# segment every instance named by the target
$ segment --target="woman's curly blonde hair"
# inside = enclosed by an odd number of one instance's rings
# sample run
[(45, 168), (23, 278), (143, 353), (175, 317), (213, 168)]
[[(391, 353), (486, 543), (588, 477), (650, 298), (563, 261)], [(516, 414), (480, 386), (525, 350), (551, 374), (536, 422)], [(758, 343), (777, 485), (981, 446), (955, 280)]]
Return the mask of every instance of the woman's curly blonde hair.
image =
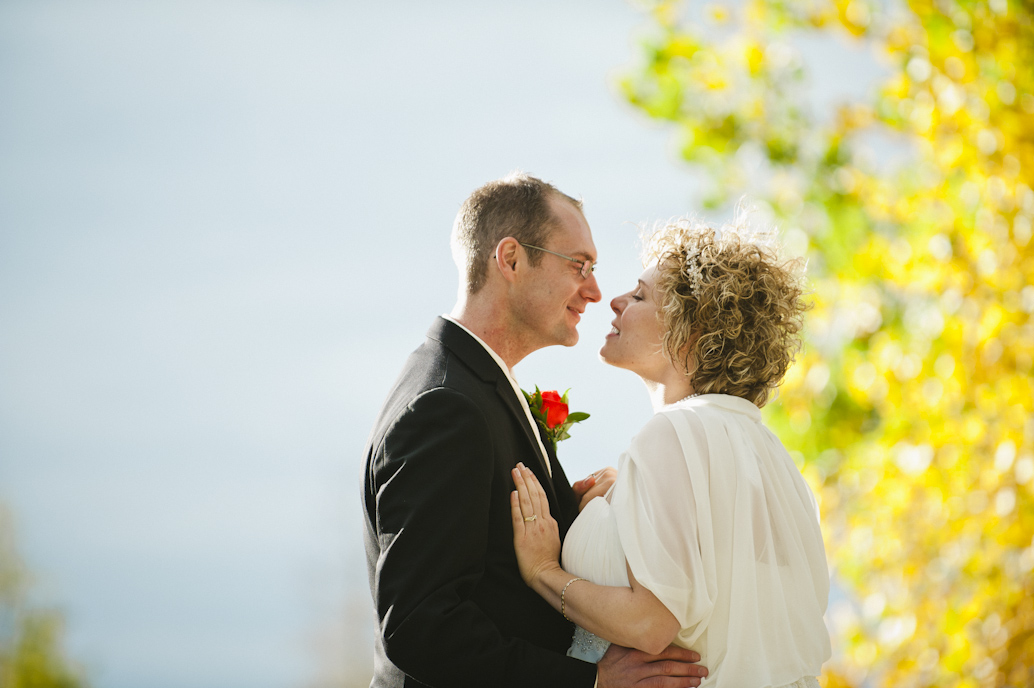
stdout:
[(733, 223), (717, 230), (699, 221), (682, 219), (668, 223), (647, 239), (644, 264), (657, 263), (660, 313), (664, 328), (663, 344), (666, 355), (690, 375), (695, 394), (719, 393), (742, 397), (761, 407), (767, 403), (770, 391), (779, 385), (800, 347), (804, 313), (810, 306), (804, 302), (803, 259), (780, 260), (772, 231), (750, 228), (742, 212)]

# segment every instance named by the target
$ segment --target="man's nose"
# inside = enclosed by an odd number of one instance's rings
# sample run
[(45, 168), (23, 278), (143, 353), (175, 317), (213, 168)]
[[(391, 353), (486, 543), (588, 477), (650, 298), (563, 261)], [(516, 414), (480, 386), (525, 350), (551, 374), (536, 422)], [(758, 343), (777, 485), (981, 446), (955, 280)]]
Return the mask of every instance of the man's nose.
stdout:
[(590, 273), (583, 284), (583, 289), (581, 290), (583, 298), (590, 302), (599, 302), (603, 297), (594, 273)]

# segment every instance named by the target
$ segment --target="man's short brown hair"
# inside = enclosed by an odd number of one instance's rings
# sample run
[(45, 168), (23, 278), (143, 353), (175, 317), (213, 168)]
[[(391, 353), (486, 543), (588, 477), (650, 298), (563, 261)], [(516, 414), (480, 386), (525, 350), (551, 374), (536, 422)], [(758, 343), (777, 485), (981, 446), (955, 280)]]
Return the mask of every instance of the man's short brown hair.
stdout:
[[(452, 234), (452, 252), (458, 267), (464, 272), (467, 294), (473, 294), (479, 291), (487, 281), (488, 264), (498, 244), (503, 238), (512, 237), (521, 243), (544, 247), (557, 224), (556, 218), (549, 204), (551, 198), (567, 201), (581, 212), (582, 203), (558, 190), (555, 186), (522, 172), (514, 172), (504, 178), (487, 183), (476, 190), (465, 200), (456, 218)], [(530, 265), (537, 265), (541, 258), (539, 250), (528, 253)]]

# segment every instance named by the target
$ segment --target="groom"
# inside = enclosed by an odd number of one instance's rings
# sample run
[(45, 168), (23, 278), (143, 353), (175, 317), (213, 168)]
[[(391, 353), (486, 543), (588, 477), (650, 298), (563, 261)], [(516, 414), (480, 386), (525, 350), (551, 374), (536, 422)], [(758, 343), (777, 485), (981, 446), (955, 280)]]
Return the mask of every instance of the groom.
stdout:
[(514, 488), (509, 472), (520, 461), (532, 469), (549, 494), (550, 511), (564, 536), (578, 512), (579, 501), (606, 489), (588, 480), (571, 487), (550, 443), (544, 440), (510, 371), (527, 354), (551, 344), (574, 345), (578, 339), (577, 325), (586, 306), (602, 298), (593, 273), (597, 253), (579, 202), (533, 176), (517, 174), (479, 187), (462, 205), (453, 229), (452, 252), (460, 271), (460, 293), (453, 312), (433, 322), (425, 343), (411, 355), (380, 412), (366, 449), (364, 478), (365, 542), (370, 582), (379, 621), (373, 688), (431, 686), (438, 688), (527, 687), (582, 688), (643, 685), (671, 688), (698, 685), (704, 669), (693, 664), (698, 655), (672, 646), (658, 658), (614, 645), (598, 666), (566, 657), (573, 626), (522, 582), (514, 555), (509, 495)]

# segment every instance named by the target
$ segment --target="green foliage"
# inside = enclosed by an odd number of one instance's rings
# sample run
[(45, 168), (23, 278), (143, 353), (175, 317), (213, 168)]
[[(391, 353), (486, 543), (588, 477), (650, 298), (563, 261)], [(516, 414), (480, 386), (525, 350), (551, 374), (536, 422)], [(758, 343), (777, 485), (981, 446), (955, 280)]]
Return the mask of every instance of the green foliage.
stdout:
[(86, 685), (80, 671), (63, 656), (61, 648), (62, 619), (56, 612), (34, 608), (28, 601), (29, 577), (16, 550), (10, 518), (6, 511), (0, 506), (0, 686), (7, 688), (79, 688)]
[[(849, 588), (853, 602), (829, 610), (837, 651), (822, 680), (825, 686), (1028, 686), (1034, 684), (1034, 263), (1034, 5), (1024, 1), (914, 0), (905, 5), (854, 0), (753, 0), (738, 8), (712, 6), (706, 25), (687, 26), (674, 2), (657, 2), (652, 9), (656, 30), (644, 47), (644, 65), (621, 82), (625, 98), (653, 117), (673, 122), (684, 157), (714, 180), (706, 204), (715, 208), (747, 192), (784, 227), (787, 243), (807, 252), (817, 305), (810, 318), (807, 351), (786, 380), (779, 402), (765, 409), (789, 447), (800, 448), (803, 470), (820, 498), (828, 551), (836, 579)], [(810, 35), (834, 35), (865, 47), (890, 69), (878, 92), (823, 113), (806, 110), (806, 68), (794, 41)], [(899, 152), (894, 163), (879, 160), (868, 142)]]

